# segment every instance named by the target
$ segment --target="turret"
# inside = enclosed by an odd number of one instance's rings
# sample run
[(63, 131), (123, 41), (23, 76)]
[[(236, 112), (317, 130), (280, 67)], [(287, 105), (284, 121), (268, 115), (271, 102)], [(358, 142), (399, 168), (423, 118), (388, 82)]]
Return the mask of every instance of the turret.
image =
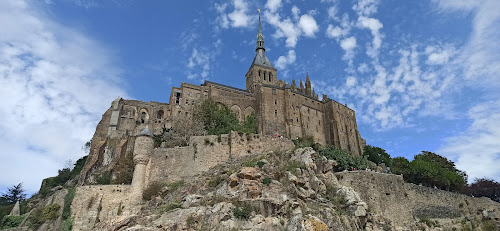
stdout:
[(305, 88), (305, 94), (311, 96), (312, 96), (311, 93), (311, 84), (308, 73), (307, 73), (306, 77)]
[(146, 167), (149, 161), (152, 152), (154, 148), (154, 144), (153, 135), (147, 126), (136, 138), (133, 154), (133, 158), (135, 166), (131, 186), (132, 189), (131, 196), (133, 198), (137, 201), (141, 201), (143, 189), (145, 188), (146, 184)]

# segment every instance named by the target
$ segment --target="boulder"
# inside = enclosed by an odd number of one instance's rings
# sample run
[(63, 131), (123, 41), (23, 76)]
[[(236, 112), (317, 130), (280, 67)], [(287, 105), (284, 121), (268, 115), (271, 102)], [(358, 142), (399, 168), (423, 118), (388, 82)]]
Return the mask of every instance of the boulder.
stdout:
[(255, 167), (243, 167), (238, 174), (238, 177), (242, 179), (252, 180), (256, 180), (260, 179), (261, 175)]

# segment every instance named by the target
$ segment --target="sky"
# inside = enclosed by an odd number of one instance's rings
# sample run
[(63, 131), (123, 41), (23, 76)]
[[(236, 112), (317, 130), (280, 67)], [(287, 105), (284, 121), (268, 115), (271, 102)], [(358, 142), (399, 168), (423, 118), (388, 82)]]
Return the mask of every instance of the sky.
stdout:
[(466, 171), (470, 179), (485, 177), (500, 181), (500, 32), (500, 0), (432, 0), (410, 1), (388, 0), (226, 0), (189, 1), (79, 0), (0, 0), (0, 113), (3, 117), (0, 127), (0, 193), (8, 186), (22, 182), (29, 193), (37, 192), (43, 178), (57, 175), (57, 171), (86, 154), (82, 146), (90, 140), (102, 115), (117, 97), (147, 101), (168, 102), (171, 88), (180, 86), (181, 82), (200, 84), (207, 80), (245, 89), (245, 75), (255, 55), (258, 15), (257, 9), (261, 9), (262, 26), (267, 56), (278, 70), (278, 78), (290, 83), (293, 77), (304, 80), (307, 72), (316, 91), (350, 107), (356, 111), (359, 131), (368, 144), (384, 148), (392, 156), (412, 157), (424, 150), (435, 152), (454, 161), (459, 169)]

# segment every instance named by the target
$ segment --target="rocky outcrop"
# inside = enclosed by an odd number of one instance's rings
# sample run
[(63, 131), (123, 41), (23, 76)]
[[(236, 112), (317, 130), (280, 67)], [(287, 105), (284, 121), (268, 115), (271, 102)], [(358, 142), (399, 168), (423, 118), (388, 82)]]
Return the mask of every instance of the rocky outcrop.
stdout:
[[(169, 184), (160, 188), (152, 200), (139, 202), (129, 199), (130, 186), (78, 186), (72, 206), (73, 230), (288, 230), (292, 231), (319, 230), (446, 230), (455, 228), (459, 230), (473, 223), (479, 230), (483, 222), (490, 222), (494, 225), (498, 225), (500, 205), (488, 199), (482, 198), (473, 198), (445, 191), (406, 184), (400, 176), (374, 172), (360, 171), (333, 173), (335, 161), (329, 160), (315, 152), (312, 148), (303, 148), (290, 152), (272, 152), (258, 156), (251, 156), (216, 166), (207, 171), (189, 178), (185, 178), (182, 184)], [(56, 201), (60, 201), (61, 195), (55, 193)], [(51, 227), (59, 227), (55, 222)]]

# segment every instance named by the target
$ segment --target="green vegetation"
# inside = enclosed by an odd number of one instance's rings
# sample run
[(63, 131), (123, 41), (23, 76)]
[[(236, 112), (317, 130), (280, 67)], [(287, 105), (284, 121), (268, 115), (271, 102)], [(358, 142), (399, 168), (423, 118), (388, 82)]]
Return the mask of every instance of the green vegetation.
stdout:
[(217, 186), (221, 183), (225, 181), (227, 178), (227, 176), (225, 175), (217, 175), (217, 176), (212, 178), (207, 182), (207, 186), (213, 188)]
[(248, 205), (244, 204), (241, 206), (235, 207), (233, 210), (233, 214), (235, 218), (244, 220), (248, 220), (250, 217), (252, 210), (252, 208)]
[(236, 131), (239, 133), (257, 133), (257, 127), (256, 118), (254, 114), (247, 116), (244, 121), (240, 123), (236, 115), (230, 108), (223, 104), (216, 102), (211, 99), (207, 99), (200, 104), (199, 103), (195, 109), (193, 119), (201, 122), (209, 135), (216, 135), (227, 134), (232, 131)]
[(57, 204), (51, 204), (51, 205), (41, 208), (37, 208), (33, 210), (28, 218), (30, 228), (37, 228), (47, 221), (53, 220), (57, 218), (58, 216), (58, 211), (60, 210), (60, 206)]
[(263, 179), (262, 182), (264, 185), (269, 186), (271, 182), (271, 179), (267, 177)]
[(98, 175), (97, 174), (96, 180), (96, 184), (101, 185), (107, 185), (111, 184), (112, 174), (111, 172), (104, 172)]
[(261, 161), (263, 158), (262, 156), (260, 156), (253, 158), (249, 159), (243, 163), (242, 164), (243, 167), (254, 167), (258, 165), (260, 161), (260, 164), (262, 164), (263, 167), (264, 162)]
[(320, 149), (321, 145), (318, 143), (314, 142), (314, 138), (311, 136), (307, 136), (303, 137), (300, 137), (294, 140), (292, 140), (294, 144), (296, 149), (306, 147), (311, 147), (315, 150), (317, 151)]
[(25, 219), (26, 215), (22, 215), (18, 216), (4, 216), (0, 223), (0, 229), (5, 229), (17, 227), (21, 222)]
[(261, 161), (259, 161), (255, 164), (260, 168), (262, 168), (265, 164), (265, 162)]
[(319, 153), (329, 159), (336, 160), (337, 164), (334, 168), (335, 171), (352, 170), (352, 169), (356, 170), (365, 169), (375, 169), (376, 165), (365, 157), (359, 157), (350, 155), (346, 150), (339, 149), (332, 146), (327, 146), (329, 147), (320, 148)]
[(465, 172), (456, 169), (454, 163), (446, 158), (431, 152), (423, 151), (421, 154), (415, 155), (414, 160), (410, 161), (403, 157), (392, 158), (391, 172), (395, 174), (403, 174), (405, 181), (430, 187), (435, 186), (441, 189), (452, 191), (458, 191), (466, 185), (467, 179)]
[(42, 196), (44, 196), (48, 194), (52, 188), (63, 185), (69, 180), (74, 179), (79, 175), (85, 164), (87, 157), (88, 156), (85, 156), (76, 161), (74, 165), (73, 169), (65, 168), (58, 170), (58, 175), (54, 177), (50, 177), (43, 180), (42, 183), (41, 187), (38, 193)]
[(288, 163), (281, 168), (282, 172), (289, 171), (293, 173), (293, 174), (297, 174), (296, 171), (297, 168), (302, 169), (306, 169), (306, 167), (302, 162), (298, 161), (289, 161)]
[(378, 165), (383, 163), (384, 164), (388, 167), (392, 166), (391, 165), (391, 158), (389, 154), (387, 154), (385, 150), (381, 148), (369, 145), (366, 145), (364, 149), (363, 156), (366, 156), (368, 160), (372, 161), (373, 162)]
[(462, 188), (461, 193), (471, 196), (478, 197), (487, 197), (494, 201), (499, 202), (500, 202), (500, 183), (495, 181), (491, 179), (482, 178), (480, 179), (475, 179), (474, 182), (469, 185), (465, 186), (467, 187)]
[(166, 195), (164, 194), (160, 194), (161, 189), (165, 186), (168, 188), (168, 193), (171, 193), (175, 191), (184, 185), (184, 181), (177, 181), (167, 184), (166, 184), (159, 182), (154, 182), (149, 185), (143, 192), (143, 200), (151, 200), (152, 197), (156, 196), (160, 196), (162, 197)]
[(76, 194), (76, 188), (74, 187), (70, 187), (72, 188), (69, 188), (67, 193), (65, 196), (64, 201), (64, 205), (62, 215), (63, 222), (62, 225), (62, 230), (67, 231), (68, 231), (72, 230), (73, 224), (73, 220), (71, 217), (71, 205), (74, 198)]

